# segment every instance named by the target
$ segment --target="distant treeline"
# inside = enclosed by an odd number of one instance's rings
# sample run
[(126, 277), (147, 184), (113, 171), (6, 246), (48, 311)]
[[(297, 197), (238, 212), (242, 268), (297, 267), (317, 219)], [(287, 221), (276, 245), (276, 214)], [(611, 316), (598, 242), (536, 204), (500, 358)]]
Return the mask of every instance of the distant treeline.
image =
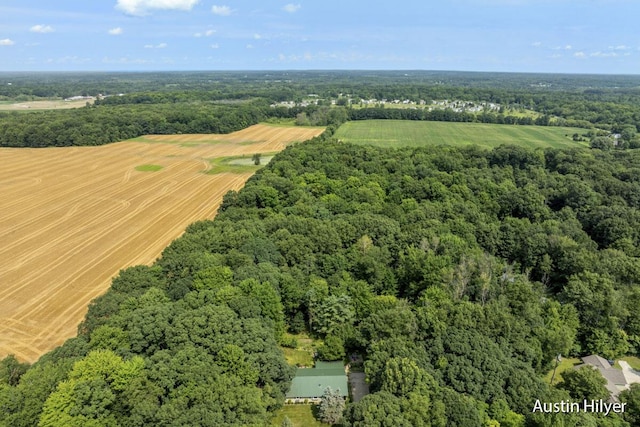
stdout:
[(134, 138), (145, 134), (230, 133), (258, 123), (271, 117), (284, 118), (294, 117), (297, 111), (284, 108), (273, 109), (251, 105), (232, 105), (194, 104), (184, 103), (179, 105), (169, 104), (131, 105), (89, 107), (71, 110), (0, 113), (0, 146), (27, 147), (98, 145)]
[[(444, 109), (423, 112), (418, 109), (393, 112), (352, 112), (348, 120), (358, 120), (368, 118), (402, 118), (411, 120), (464, 121), (529, 125), (553, 125), (585, 128), (596, 127), (617, 133), (626, 126), (636, 127), (640, 121), (640, 91), (636, 89), (605, 89), (563, 90), (547, 88), (538, 88), (527, 90), (498, 87), (475, 87), (436, 85), (429, 83), (404, 82), (399, 81), (394, 84), (366, 84), (361, 82), (342, 83), (342, 87), (334, 82), (314, 85), (299, 82), (286, 85), (271, 82), (260, 85), (253, 83), (235, 88), (223, 86), (215, 90), (142, 92), (121, 96), (114, 96), (98, 101), (98, 105), (203, 102), (213, 102), (261, 100), (266, 104), (283, 101), (300, 101), (310, 93), (317, 94), (321, 106), (330, 106), (332, 101), (346, 96), (353, 100), (366, 99), (395, 99), (430, 102), (434, 100), (460, 100), (478, 103), (487, 102), (499, 104), (507, 113), (487, 111), (475, 114)], [(524, 117), (507, 112), (521, 109), (527, 109), (541, 114), (538, 118)], [(367, 117), (375, 113), (379, 117)], [(392, 111), (399, 110), (394, 108), (386, 108)]]
[[(521, 125), (552, 125), (599, 129), (609, 132), (635, 136), (640, 122), (640, 93), (635, 77), (613, 75), (609, 80), (596, 76), (553, 76), (547, 75), (426, 72), (403, 73), (395, 72), (289, 72), (195, 73), (143, 73), (28, 75), (0, 74), (0, 100), (22, 100), (79, 95), (100, 96), (92, 107), (80, 110), (0, 113), (0, 146), (29, 147), (87, 145), (97, 145), (147, 134), (194, 133), (228, 133), (269, 118), (300, 118), (297, 123), (336, 126), (347, 120), (392, 119), (493, 123)], [(498, 111), (460, 112), (449, 109), (351, 108), (347, 100), (358, 102), (362, 99), (392, 99), (430, 102), (434, 100), (458, 100), (476, 103), (494, 103), (501, 106)], [(308, 99), (316, 100), (319, 105), (290, 108), (269, 106), (280, 101), (293, 101), (299, 104)], [(526, 110), (537, 112), (533, 115), (513, 113)]]
[[(419, 108), (410, 109), (388, 108), (379, 108), (374, 108), (349, 109), (349, 120), (393, 119), (394, 120), (417, 120), (434, 121), (457, 122), (475, 122), (501, 124), (530, 125), (537, 125), (546, 126), (550, 124), (551, 119), (548, 115), (543, 115), (535, 119), (529, 116), (520, 116), (506, 115), (501, 113), (487, 112), (478, 113), (478, 114), (467, 112), (458, 112), (451, 109), (436, 109), (430, 110)], [(567, 124), (564, 121), (563, 125), (573, 126), (571, 124)]]
[(145, 91), (158, 92), (187, 91), (193, 93), (201, 92), (236, 93), (240, 90), (248, 93), (267, 92), (277, 88), (287, 93), (305, 95), (312, 93), (325, 97), (341, 93), (370, 98), (418, 97), (435, 99), (460, 98), (460, 94), (479, 94), (483, 99), (488, 92), (503, 103), (512, 101), (519, 102), (537, 98), (542, 94), (553, 92), (573, 93), (594, 100), (606, 100), (614, 102), (624, 102), (640, 96), (640, 77), (631, 75), (589, 75), (514, 73), (493, 73), (438, 71), (346, 71), (220, 71), (170, 72), (50, 73), (0, 73), (0, 98), (33, 97), (64, 97), (76, 95), (87, 95), (128, 93)]

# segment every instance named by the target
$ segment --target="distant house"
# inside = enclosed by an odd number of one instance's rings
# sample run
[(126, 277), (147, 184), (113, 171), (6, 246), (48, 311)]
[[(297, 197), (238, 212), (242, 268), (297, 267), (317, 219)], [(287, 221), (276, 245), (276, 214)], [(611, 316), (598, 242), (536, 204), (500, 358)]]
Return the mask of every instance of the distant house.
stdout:
[(636, 383), (640, 383), (640, 375), (629, 366), (627, 362), (623, 361), (619, 361), (621, 369), (614, 368), (609, 361), (597, 355), (591, 355), (582, 358), (583, 364), (575, 367), (577, 369), (586, 366), (590, 366), (596, 368), (607, 381), (606, 387), (610, 393), (610, 399), (613, 403), (618, 401), (618, 396), (620, 392), (629, 388), (630, 384)]
[(348, 396), (348, 383), (344, 365), (340, 362), (316, 362), (315, 368), (300, 368), (296, 371), (296, 375), (292, 381), (291, 387), (286, 396), (286, 403), (307, 403), (305, 402), (319, 403), (322, 396), (328, 387), (335, 391), (338, 390), (341, 396), (345, 398)]

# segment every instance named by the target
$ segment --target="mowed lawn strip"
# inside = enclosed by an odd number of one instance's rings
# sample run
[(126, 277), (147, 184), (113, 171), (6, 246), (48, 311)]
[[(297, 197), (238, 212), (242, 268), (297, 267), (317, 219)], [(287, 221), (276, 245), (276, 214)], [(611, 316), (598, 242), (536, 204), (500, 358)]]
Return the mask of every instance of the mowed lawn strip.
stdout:
[(271, 424), (273, 426), (281, 426), (286, 415), (295, 427), (325, 427), (329, 425), (321, 422), (314, 417), (314, 412), (316, 412), (315, 405), (305, 404), (295, 404), (291, 405), (286, 405), (277, 411), (276, 412)]
[(572, 137), (576, 132), (580, 135), (586, 133), (587, 129), (564, 127), (554, 127), (505, 125), (495, 124), (416, 121), (390, 120), (366, 120), (346, 122), (335, 132), (335, 138), (345, 142), (384, 147), (397, 147), (437, 145), (469, 145), (474, 144), (487, 148), (491, 148), (504, 144), (516, 144), (533, 148), (542, 147), (564, 148), (577, 147), (586, 147), (587, 143), (573, 141)]

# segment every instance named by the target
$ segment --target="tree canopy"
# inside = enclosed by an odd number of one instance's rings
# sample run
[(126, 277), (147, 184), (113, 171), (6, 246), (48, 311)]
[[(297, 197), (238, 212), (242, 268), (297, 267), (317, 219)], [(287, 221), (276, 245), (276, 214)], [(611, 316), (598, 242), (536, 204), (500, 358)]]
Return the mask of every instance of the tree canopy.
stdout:
[[(595, 379), (581, 371), (565, 373), (562, 387), (550, 387), (542, 378), (558, 354), (577, 356), (596, 352), (607, 358), (640, 354), (640, 259), (640, 178), (640, 155), (636, 150), (558, 149), (532, 150), (518, 146), (502, 146), (489, 151), (474, 146), (388, 149), (346, 144), (329, 139), (332, 127), (323, 137), (287, 148), (249, 180), (244, 189), (226, 194), (217, 218), (190, 225), (183, 236), (170, 244), (153, 266), (128, 267), (115, 278), (109, 291), (92, 303), (77, 336), (28, 367), (9, 357), (0, 363), (0, 425), (217, 425), (264, 425), (283, 402), (293, 374), (279, 346), (285, 332), (305, 331), (324, 342), (318, 355), (331, 361), (356, 351), (364, 356), (364, 368), (372, 393), (341, 411), (344, 425), (363, 426), (524, 426), (558, 425), (559, 419), (531, 413), (534, 402), (606, 397)], [(106, 102), (77, 113), (87, 124), (104, 114), (115, 121), (159, 113), (158, 125), (167, 113), (188, 131), (203, 111), (221, 120), (229, 113), (238, 127), (265, 117), (245, 106), (212, 104), (183, 110), (146, 102), (141, 95)], [(561, 421), (570, 426), (626, 426), (636, 421), (631, 416), (574, 414)], [(620, 397), (633, 406), (635, 388)], [(546, 105), (547, 96), (535, 94), (535, 105)], [(39, 116), (24, 116), (24, 129)], [(67, 119), (52, 113), (53, 123)]]

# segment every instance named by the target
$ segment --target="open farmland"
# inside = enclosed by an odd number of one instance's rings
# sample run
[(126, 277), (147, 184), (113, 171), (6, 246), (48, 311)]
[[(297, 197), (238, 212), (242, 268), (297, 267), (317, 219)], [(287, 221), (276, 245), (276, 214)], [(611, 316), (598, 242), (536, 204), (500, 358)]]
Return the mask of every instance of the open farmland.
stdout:
[(225, 192), (242, 187), (253, 172), (208, 174), (214, 158), (280, 151), (289, 143), (308, 139), (321, 133), (323, 129), (257, 125), (228, 135), (198, 135), (150, 136), (99, 147), (50, 148), (40, 149), (0, 149), (0, 260), (0, 359), (9, 354), (31, 362), (75, 334), (90, 301), (106, 291), (113, 276), (121, 269), (131, 265), (152, 263), (169, 243), (181, 234), (187, 225), (197, 220), (214, 217)]
[(582, 134), (588, 131), (580, 128), (503, 125), (495, 124), (416, 121), (381, 120), (348, 121), (340, 127), (335, 134), (336, 138), (346, 142), (386, 147), (420, 146), (431, 145), (468, 145), (475, 144), (489, 149), (504, 144), (518, 144), (532, 148), (541, 147), (569, 148), (588, 145), (583, 142), (574, 142), (571, 137), (575, 133)]
[(89, 100), (88, 99), (74, 100), (66, 101), (61, 99), (59, 100), (43, 100), (35, 101), (13, 102), (0, 102), (0, 111), (22, 111), (41, 110), (64, 109), (80, 108), (86, 106), (87, 102), (93, 104), (93, 99)]

